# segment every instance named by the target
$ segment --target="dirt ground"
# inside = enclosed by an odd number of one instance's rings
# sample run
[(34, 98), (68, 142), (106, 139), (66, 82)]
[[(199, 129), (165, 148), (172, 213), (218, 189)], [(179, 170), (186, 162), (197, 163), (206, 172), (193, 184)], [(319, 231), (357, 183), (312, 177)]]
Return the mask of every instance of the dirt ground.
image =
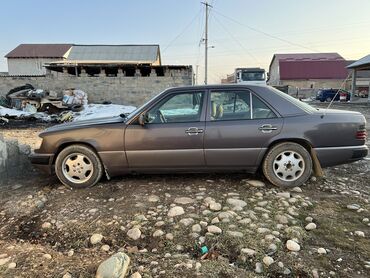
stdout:
[[(121, 249), (131, 257), (129, 275), (138, 272), (145, 277), (370, 277), (370, 203), (370, 157), (355, 163), (325, 169), (325, 178), (313, 178), (302, 187), (289, 190), (279, 189), (269, 184), (263, 177), (241, 174), (153, 175), (129, 176), (101, 182), (98, 186), (85, 190), (71, 190), (61, 185), (55, 177), (40, 176), (27, 180), (16, 180), (0, 190), (0, 277), (94, 277), (99, 263)], [(20, 126), (1, 130), (6, 138), (17, 138), (20, 142), (35, 146), (35, 136), (44, 126), (30, 128)], [(368, 123), (367, 128), (369, 133), (370, 107), (365, 105), (336, 104), (333, 108), (361, 111), (366, 115)], [(295, 252), (287, 250), (287, 240), (293, 240), (299, 244), (300, 250)], [(90, 238), (94, 233), (104, 236), (100, 242), (92, 244)], [(208, 246), (208, 258), (201, 258), (201, 246)], [(139, 239), (131, 238), (133, 228), (140, 231)], [(180, 215), (173, 216), (172, 211), (177, 211)]]

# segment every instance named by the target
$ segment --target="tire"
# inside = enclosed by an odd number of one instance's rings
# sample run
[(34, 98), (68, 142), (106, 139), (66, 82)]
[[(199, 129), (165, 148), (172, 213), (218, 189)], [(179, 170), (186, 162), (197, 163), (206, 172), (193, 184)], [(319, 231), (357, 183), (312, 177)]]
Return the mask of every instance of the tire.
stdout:
[(79, 112), (83, 110), (84, 107), (81, 105), (74, 105), (71, 107), (71, 111), (75, 112)]
[(96, 184), (101, 178), (103, 174), (103, 167), (101, 162), (98, 156), (95, 151), (91, 148), (84, 145), (79, 145), (71, 145), (63, 149), (58, 155), (55, 162), (55, 171), (57, 176), (62, 183), (67, 186), (73, 188), (78, 189), (90, 187)]
[(326, 100), (328, 102), (329, 102), (333, 99), (331, 97), (327, 97)]
[[(273, 184), (280, 187), (291, 187), (300, 186), (308, 180), (312, 172), (312, 159), (308, 151), (302, 146), (296, 143), (290, 142), (284, 142), (274, 146), (267, 152), (262, 165), (264, 176)], [(285, 165), (289, 162), (288, 166)]]

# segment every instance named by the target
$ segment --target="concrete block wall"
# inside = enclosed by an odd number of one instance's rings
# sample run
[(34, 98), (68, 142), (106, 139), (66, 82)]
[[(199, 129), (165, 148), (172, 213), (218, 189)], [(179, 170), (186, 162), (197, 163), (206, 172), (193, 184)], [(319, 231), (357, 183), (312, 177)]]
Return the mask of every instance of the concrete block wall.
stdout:
[(188, 85), (192, 85), (192, 76), (186, 71), (178, 73), (167, 76), (129, 77), (113, 77), (101, 76), (97, 77), (81, 76), (78, 77), (65, 74), (60, 74), (56, 76), (51, 75), (32, 77), (4, 76), (0, 76), (0, 96), (3, 96), (12, 88), (23, 85), (27, 83), (32, 84), (34, 87), (59, 92), (68, 88), (77, 88), (85, 91), (88, 95), (88, 99), (90, 103), (100, 103), (104, 101), (110, 101), (116, 104), (122, 104), (138, 106), (142, 104), (153, 96), (167, 88)]
[(20, 145), (17, 140), (5, 140), (0, 133), (0, 185), (6, 185), (8, 180), (14, 178), (23, 178), (33, 174), (33, 169), (28, 157), (31, 151), (30, 146), (26, 145)]

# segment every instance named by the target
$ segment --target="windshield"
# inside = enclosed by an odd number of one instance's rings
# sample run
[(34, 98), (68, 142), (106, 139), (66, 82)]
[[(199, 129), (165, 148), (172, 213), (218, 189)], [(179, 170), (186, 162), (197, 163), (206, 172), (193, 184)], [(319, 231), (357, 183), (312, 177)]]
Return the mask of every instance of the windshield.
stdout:
[(310, 113), (311, 112), (317, 111), (317, 109), (304, 102), (301, 101), (283, 92), (272, 87), (269, 88), (274, 91), (277, 94), (286, 100), (290, 102), (294, 105), (305, 111)]
[(242, 74), (242, 81), (264, 81), (265, 79), (265, 73), (260, 71), (258, 72), (243, 71)]

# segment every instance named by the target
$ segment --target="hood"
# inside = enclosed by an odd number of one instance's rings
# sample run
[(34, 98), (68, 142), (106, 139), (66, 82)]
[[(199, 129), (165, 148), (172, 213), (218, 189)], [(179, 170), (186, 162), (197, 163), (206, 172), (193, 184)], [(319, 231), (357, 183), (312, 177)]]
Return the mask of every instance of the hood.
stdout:
[(83, 128), (99, 125), (117, 123), (124, 123), (125, 119), (119, 116), (115, 117), (109, 117), (93, 119), (77, 121), (68, 123), (65, 123), (53, 126), (44, 130), (40, 135), (42, 137), (43, 134), (53, 132), (58, 132), (66, 130), (74, 129)]

